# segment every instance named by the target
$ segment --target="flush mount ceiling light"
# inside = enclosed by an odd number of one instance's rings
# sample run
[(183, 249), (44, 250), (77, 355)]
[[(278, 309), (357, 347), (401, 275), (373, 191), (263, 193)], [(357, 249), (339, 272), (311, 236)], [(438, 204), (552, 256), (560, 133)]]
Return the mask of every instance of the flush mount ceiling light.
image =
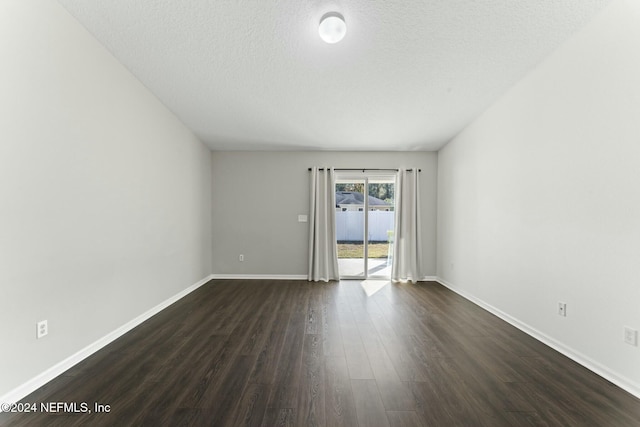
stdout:
[(344, 18), (340, 13), (334, 12), (329, 12), (321, 17), (319, 28), (319, 36), (326, 42), (332, 44), (336, 43), (343, 39), (346, 33), (346, 24)]

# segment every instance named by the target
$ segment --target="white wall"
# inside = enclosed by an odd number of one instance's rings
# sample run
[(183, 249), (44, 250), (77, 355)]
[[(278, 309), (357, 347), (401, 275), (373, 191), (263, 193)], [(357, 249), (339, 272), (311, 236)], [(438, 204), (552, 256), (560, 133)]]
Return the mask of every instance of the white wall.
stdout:
[[(56, 2), (48, 0), (7, 0), (0, 2), (0, 321), (0, 397), (154, 306), (199, 281), (210, 273), (211, 173), (210, 153), (199, 141)], [(35, 340), (36, 321), (48, 319), (50, 334), (41, 340)]]
[[(462, 293), (496, 308), (587, 365), (636, 393), (640, 393), (640, 348), (623, 343), (623, 324), (640, 330), (640, 8), (637, 2), (616, 1), (593, 22), (569, 41), (438, 153), (438, 275)], [(559, 300), (567, 303), (568, 313), (566, 319), (555, 314)]]
[[(254, 275), (297, 275), (306, 276), (308, 263), (308, 223), (297, 223), (298, 214), (308, 214), (309, 204), (309, 166), (319, 166), (381, 168), (421, 168), (421, 190), (423, 213), (423, 247), (426, 275), (436, 275), (436, 190), (437, 156), (434, 152), (213, 152), (213, 270), (215, 274)], [(239, 263), (238, 254), (245, 254), (245, 262)]]

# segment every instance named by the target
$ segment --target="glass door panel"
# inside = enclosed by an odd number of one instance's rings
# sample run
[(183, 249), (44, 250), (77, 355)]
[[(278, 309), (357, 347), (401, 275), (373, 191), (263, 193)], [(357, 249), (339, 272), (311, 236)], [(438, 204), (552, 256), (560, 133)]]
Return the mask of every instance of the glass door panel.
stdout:
[(376, 278), (391, 278), (392, 249), (395, 214), (395, 178), (379, 178), (371, 177), (367, 183), (368, 204), (367, 237), (367, 277)]
[(366, 267), (365, 224), (365, 209), (362, 195), (365, 187), (365, 180), (346, 179), (336, 181), (336, 236), (338, 251), (338, 264), (341, 278), (365, 278)]

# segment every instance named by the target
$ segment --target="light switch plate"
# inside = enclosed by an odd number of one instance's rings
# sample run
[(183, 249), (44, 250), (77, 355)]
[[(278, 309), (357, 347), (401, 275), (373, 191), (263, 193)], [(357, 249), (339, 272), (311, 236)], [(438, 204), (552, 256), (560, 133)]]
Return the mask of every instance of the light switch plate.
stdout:
[(566, 303), (562, 302), (559, 302), (558, 305), (558, 315), (565, 317), (567, 316), (567, 307)]
[(638, 333), (635, 329), (625, 326), (624, 329), (624, 337), (625, 343), (626, 343), (633, 346), (637, 346), (638, 344)]
[(308, 221), (307, 216), (308, 215), (304, 215), (300, 214), (299, 216), (298, 214), (298, 222), (306, 222)]

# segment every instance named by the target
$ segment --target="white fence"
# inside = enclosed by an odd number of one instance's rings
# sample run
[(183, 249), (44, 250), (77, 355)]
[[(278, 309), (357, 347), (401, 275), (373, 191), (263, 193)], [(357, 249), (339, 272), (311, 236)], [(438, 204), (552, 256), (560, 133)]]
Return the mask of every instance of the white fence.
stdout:
[[(363, 241), (364, 219), (364, 211), (336, 211), (336, 237), (338, 241)], [(388, 231), (393, 231), (395, 213), (391, 211), (369, 211), (368, 230), (368, 241), (388, 241), (389, 237)]]

